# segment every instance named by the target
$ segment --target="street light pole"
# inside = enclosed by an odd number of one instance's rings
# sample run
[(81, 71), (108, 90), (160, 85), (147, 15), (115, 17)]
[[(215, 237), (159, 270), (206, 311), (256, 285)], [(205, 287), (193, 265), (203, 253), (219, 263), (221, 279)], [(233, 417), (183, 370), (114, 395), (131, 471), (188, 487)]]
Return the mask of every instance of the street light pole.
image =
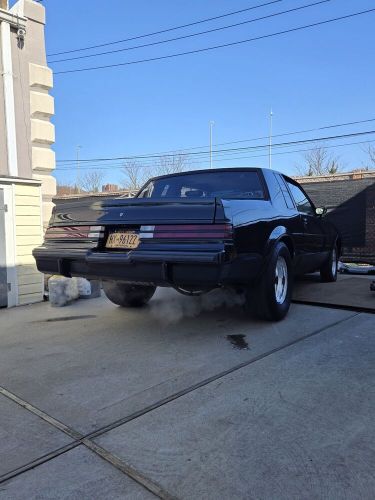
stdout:
[(209, 127), (210, 133), (210, 169), (212, 169), (212, 131), (214, 123), (214, 121), (210, 121)]
[(269, 139), (269, 168), (272, 169), (272, 142), (273, 124), (273, 112), (271, 108), (270, 115), (270, 120)]

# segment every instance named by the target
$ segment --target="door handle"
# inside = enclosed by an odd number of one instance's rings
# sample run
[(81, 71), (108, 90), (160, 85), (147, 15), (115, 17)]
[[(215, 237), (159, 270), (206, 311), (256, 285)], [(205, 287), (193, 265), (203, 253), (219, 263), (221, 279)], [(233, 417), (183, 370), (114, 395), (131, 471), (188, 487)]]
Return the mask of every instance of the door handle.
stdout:
[(308, 218), (306, 217), (302, 217), (302, 218), (304, 225), (307, 225), (308, 222)]

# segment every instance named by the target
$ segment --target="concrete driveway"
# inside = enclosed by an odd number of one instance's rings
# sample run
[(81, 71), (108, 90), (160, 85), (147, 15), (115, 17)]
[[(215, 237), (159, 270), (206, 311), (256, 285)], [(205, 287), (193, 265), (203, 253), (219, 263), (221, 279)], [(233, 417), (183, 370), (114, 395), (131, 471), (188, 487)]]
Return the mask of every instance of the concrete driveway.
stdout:
[(147, 308), (135, 310), (117, 308), (103, 298), (77, 302), (65, 308), (53, 308), (47, 303), (0, 312), (0, 499), (56, 498), (83, 499), (123, 498), (250, 499), (373, 498), (375, 489), (375, 315), (293, 304), (287, 320), (273, 324), (249, 320), (239, 307), (225, 308), (221, 301), (207, 304), (167, 291), (156, 296)]

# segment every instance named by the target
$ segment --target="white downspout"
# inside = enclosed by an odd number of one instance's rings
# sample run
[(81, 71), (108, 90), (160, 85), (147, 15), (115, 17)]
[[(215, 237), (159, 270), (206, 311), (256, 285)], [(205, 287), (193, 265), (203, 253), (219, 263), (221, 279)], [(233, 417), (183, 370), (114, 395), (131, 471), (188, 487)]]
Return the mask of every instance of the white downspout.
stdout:
[(16, 136), (15, 111), (12, 61), (11, 46), (11, 37), (10, 24), (5, 21), (0, 21), (1, 42), (2, 70), (4, 93), (5, 115), (7, 148), (8, 168), (9, 176), (18, 177), (17, 145)]

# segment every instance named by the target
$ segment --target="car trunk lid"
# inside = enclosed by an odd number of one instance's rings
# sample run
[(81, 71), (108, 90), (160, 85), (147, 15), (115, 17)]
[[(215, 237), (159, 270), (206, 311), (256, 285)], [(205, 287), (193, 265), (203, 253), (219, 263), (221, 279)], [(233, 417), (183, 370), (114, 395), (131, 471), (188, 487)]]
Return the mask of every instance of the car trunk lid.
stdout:
[(54, 211), (50, 225), (57, 226), (80, 225), (150, 225), (165, 224), (204, 223), (225, 222), (225, 217), (221, 200), (214, 198), (210, 198), (195, 200), (176, 198), (165, 199), (167, 200), (142, 198), (126, 199), (119, 198), (111, 199), (91, 201), (82, 200), (73, 202), (59, 203)]

